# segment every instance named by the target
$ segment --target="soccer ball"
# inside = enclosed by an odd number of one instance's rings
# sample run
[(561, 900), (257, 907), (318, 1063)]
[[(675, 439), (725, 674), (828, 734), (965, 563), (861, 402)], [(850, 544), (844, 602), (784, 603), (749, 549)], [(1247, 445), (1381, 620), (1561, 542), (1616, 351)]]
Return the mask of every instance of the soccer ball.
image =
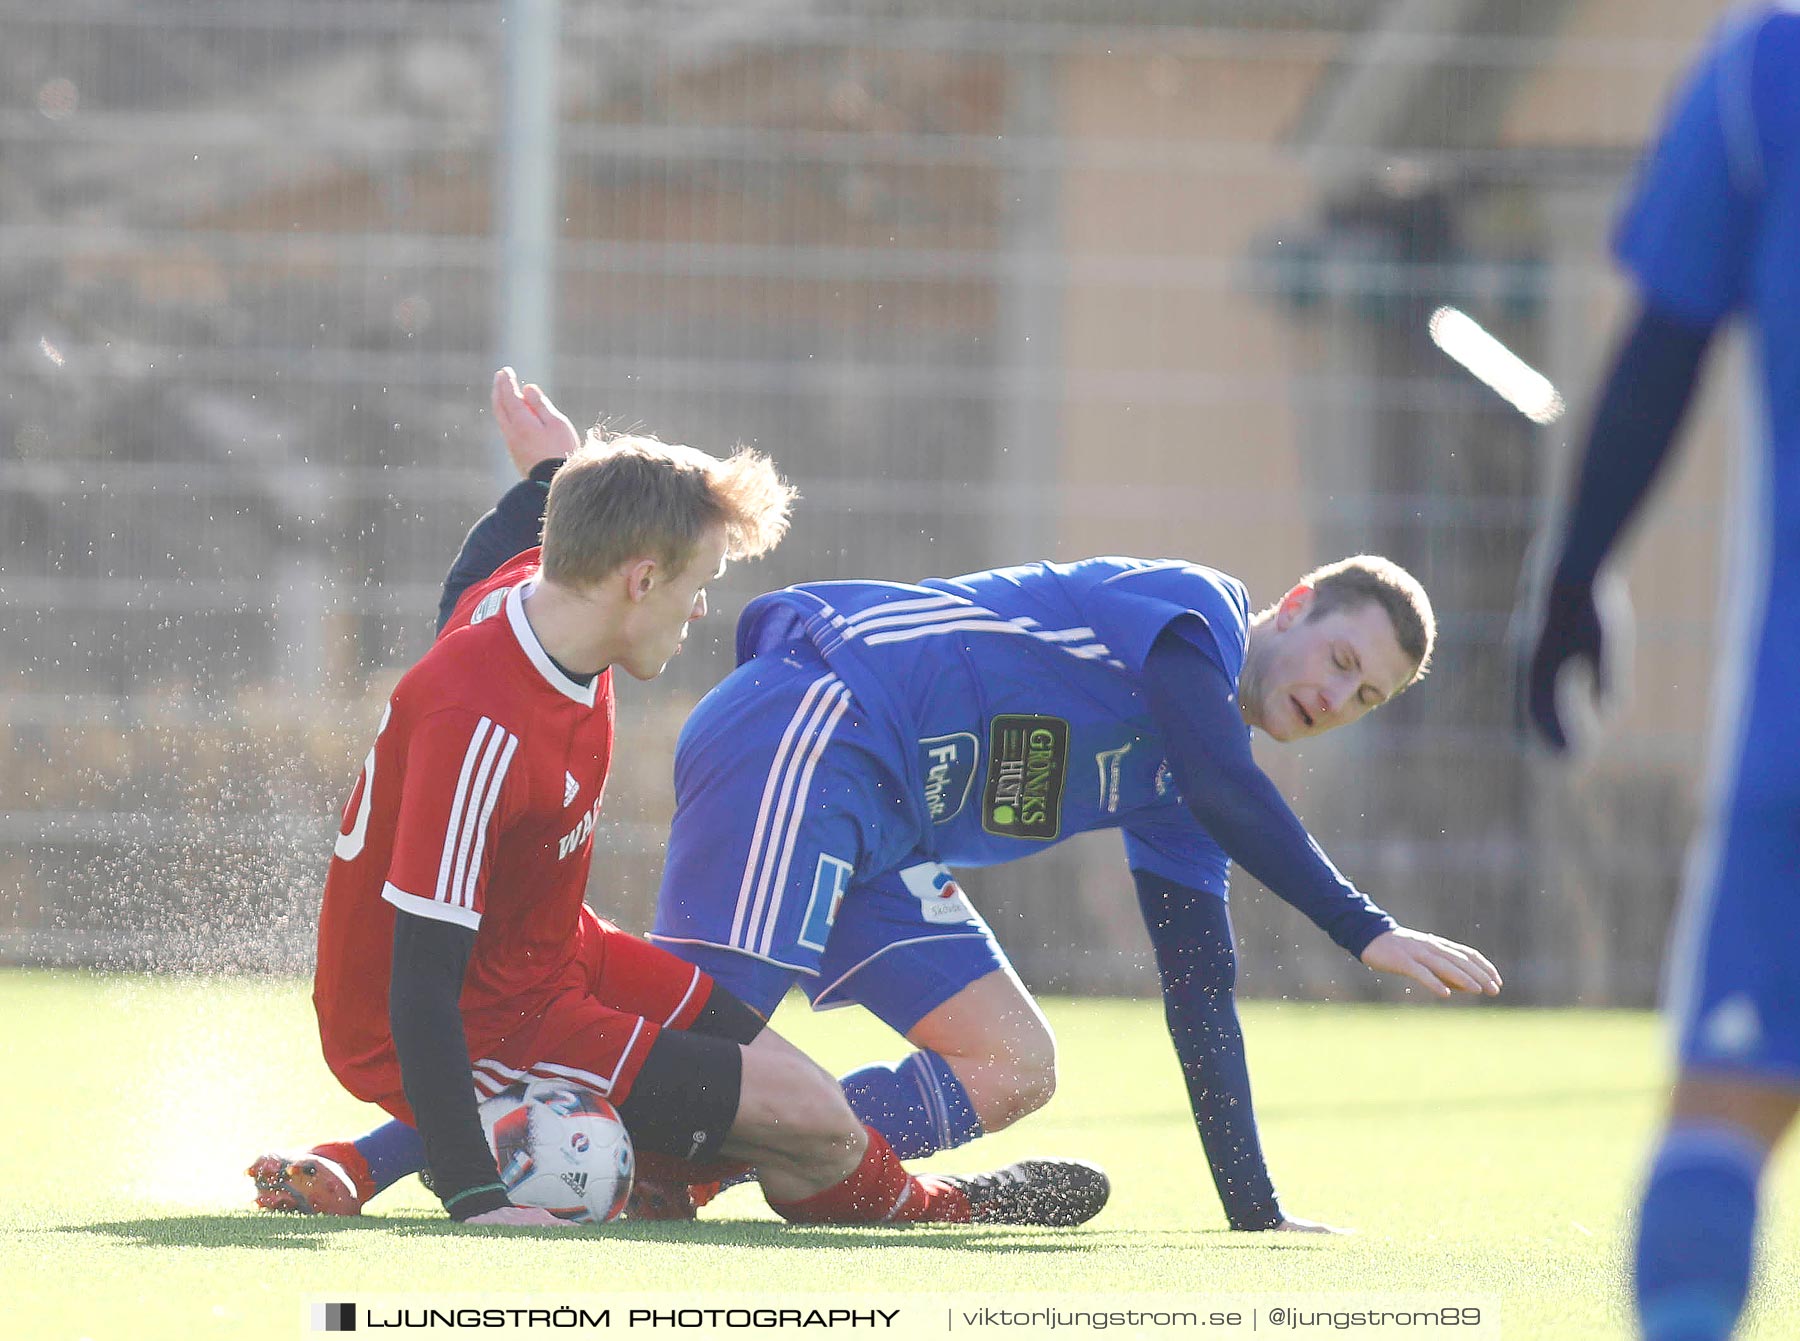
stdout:
[(513, 1204), (543, 1208), (562, 1218), (584, 1223), (612, 1221), (622, 1213), (633, 1184), (634, 1156), (630, 1138), (616, 1110), (605, 1098), (585, 1087), (570, 1081), (533, 1080), (509, 1087), (480, 1104), (480, 1117), (502, 1181)]

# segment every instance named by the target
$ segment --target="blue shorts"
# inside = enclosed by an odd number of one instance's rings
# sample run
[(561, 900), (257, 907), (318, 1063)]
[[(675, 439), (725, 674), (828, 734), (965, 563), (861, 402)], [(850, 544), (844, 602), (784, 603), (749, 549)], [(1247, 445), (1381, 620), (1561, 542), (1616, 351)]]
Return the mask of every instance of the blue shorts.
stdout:
[[(1769, 622), (1750, 672), (1755, 679), (1742, 713), (1722, 712), (1720, 725), (1736, 738), (1696, 847), (1670, 960), (1669, 1000), (1683, 1068), (1736, 1075), (1761, 1083), (1800, 1088), (1800, 759), (1791, 745), (1800, 727), (1790, 703), (1795, 675), (1800, 674), (1800, 648), (1789, 646), (1785, 623)], [(1785, 606), (1775, 606), (1780, 621), (1786, 621)]]
[(791, 985), (799, 983), (817, 1010), (859, 1003), (901, 1033), (964, 987), (1007, 963), (989, 930), (943, 865), (925, 848), (902, 772), (888, 762), (891, 735), (869, 719), (846, 687), (809, 645), (764, 655), (744, 664), (703, 699), (682, 729), (675, 764), (676, 804), (652, 940), (702, 968), (759, 1012), (770, 1014)]
[(1786, 804), (1772, 811), (1735, 806), (1710, 838), (1702, 837), (1693, 881), (1682, 906), (1670, 968), (1670, 1006), (1678, 1031), (1679, 1056), (1685, 1068), (1742, 1075), (1746, 1079), (1800, 1088), (1800, 808)]

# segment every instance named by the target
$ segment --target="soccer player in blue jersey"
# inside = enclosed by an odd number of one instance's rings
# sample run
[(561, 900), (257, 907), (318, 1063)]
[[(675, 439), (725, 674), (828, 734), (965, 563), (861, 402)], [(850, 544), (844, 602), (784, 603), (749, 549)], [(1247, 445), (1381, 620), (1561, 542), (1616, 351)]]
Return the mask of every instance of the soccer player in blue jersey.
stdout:
[(1222, 572), (1184, 561), (1101, 558), (1070, 564), (1037, 563), (924, 583), (834, 582), (791, 587), (753, 600), (738, 621), (738, 669), (701, 701), (683, 729), (675, 763), (677, 804), (652, 939), (719, 976), (754, 1009), (767, 1013), (797, 983), (819, 1009), (860, 1003), (915, 1045), (908, 1057), (842, 1078), (853, 1109), (909, 1158), (953, 1147), (1012, 1123), (1045, 1103), (1056, 1085), (1052, 1031), (950, 870), (1022, 858), (1076, 832), (1119, 827), (1163, 984), (1167, 1020), (1228, 1222), (1238, 1229), (1322, 1228), (1284, 1215), (1260, 1153), (1234, 996), (1235, 954), (1225, 899), (1229, 860), (1236, 860), (1368, 966), (1413, 978), (1435, 994), (1498, 992), (1500, 976), (1476, 950), (1400, 927), (1332, 866), (1251, 755), (1251, 727), (1286, 743), (1351, 723), (1401, 692), (1427, 669), (1434, 629), (1426, 594), (1400, 567), (1361, 555), (1312, 572), (1273, 606), (1254, 616), (1244, 586)]
[(1763, 3), (1734, 15), (1714, 35), (1675, 101), (1618, 224), (1614, 252), (1636, 287), (1638, 303), (1600, 397), (1555, 557), (1525, 683), (1529, 717), (1540, 737), (1560, 751), (1569, 741), (1557, 692), (1563, 669), (1581, 663), (1605, 686), (1607, 622), (1596, 591), (1603, 563), (1669, 455), (1713, 335), (1739, 313), (1756, 339), (1762, 423), (1745, 477), (1729, 647), (1722, 659), (1713, 785), (1671, 955), (1667, 1002), (1678, 1030), (1679, 1074), (1643, 1195), (1635, 1259), (1635, 1287), (1643, 1334), (1654, 1341), (1729, 1336), (1749, 1288), (1760, 1172), (1800, 1106), (1800, 759), (1792, 744), (1799, 730), (1800, 638), (1782, 592), (1800, 565), (1800, 71), (1800, 8)]

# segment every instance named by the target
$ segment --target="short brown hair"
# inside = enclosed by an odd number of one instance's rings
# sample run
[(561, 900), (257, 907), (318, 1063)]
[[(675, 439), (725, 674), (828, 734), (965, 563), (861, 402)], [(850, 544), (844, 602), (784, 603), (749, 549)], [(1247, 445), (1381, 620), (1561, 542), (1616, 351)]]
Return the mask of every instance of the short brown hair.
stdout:
[(1388, 614), (1401, 649), (1416, 665), (1408, 686), (1427, 674), (1436, 636), (1435, 618), (1429, 598), (1420, 582), (1402, 566), (1382, 556), (1364, 554), (1352, 556), (1309, 572), (1300, 581), (1315, 591), (1307, 618), (1322, 616), (1333, 609), (1376, 603)]
[(633, 558), (649, 556), (676, 572), (687, 568), (704, 533), (717, 524), (725, 526), (729, 558), (755, 558), (771, 550), (785, 534), (796, 490), (780, 477), (768, 456), (740, 445), (724, 460), (685, 445), (665, 444), (650, 436), (613, 434), (597, 427), (556, 473), (549, 492), (543, 535), (543, 571), (548, 578), (563, 585), (582, 586), (597, 582)]

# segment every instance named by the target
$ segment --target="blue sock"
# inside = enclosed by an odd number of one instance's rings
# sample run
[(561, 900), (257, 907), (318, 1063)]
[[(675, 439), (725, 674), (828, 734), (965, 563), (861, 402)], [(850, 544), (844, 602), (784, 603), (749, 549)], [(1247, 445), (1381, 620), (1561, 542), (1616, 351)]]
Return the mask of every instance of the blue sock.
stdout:
[(396, 1121), (391, 1121), (352, 1142), (367, 1162), (377, 1193), (408, 1175), (422, 1171), (427, 1167), (423, 1142), (415, 1128)]
[(1751, 1275), (1758, 1181), (1766, 1153), (1735, 1127), (1715, 1124), (1678, 1126), (1665, 1133), (1643, 1194), (1635, 1266), (1636, 1300), (1644, 1337), (1649, 1341), (1721, 1341), (1729, 1336), (1745, 1300)]
[(858, 1119), (880, 1132), (901, 1159), (918, 1158), (968, 1143), (984, 1134), (968, 1094), (943, 1057), (928, 1050), (915, 1051), (896, 1064), (876, 1064), (842, 1077), (839, 1084)]

